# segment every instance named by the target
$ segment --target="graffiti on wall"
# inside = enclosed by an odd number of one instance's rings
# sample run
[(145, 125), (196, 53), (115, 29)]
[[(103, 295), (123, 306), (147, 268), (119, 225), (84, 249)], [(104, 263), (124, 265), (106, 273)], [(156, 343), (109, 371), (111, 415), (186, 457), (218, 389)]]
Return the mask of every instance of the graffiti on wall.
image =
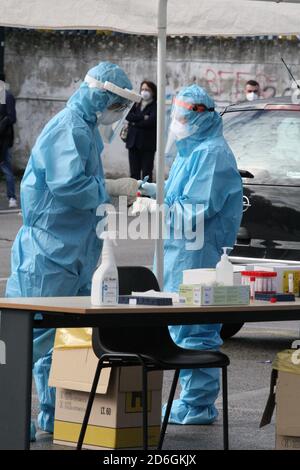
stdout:
[(291, 95), (293, 91), (288, 77), (285, 77), (281, 67), (277, 71), (277, 66), (273, 64), (270, 68), (270, 72), (266, 71), (268, 67), (258, 64), (218, 64), (214, 65), (202, 63), (196, 63), (185, 64), (185, 67), (181, 67), (177, 64), (170, 63), (168, 66), (168, 84), (169, 92), (175, 94), (181, 86), (191, 83), (198, 84), (206, 88), (215, 101), (220, 104), (227, 104), (239, 101), (244, 100), (244, 89), (245, 85), (248, 80), (256, 80), (260, 85), (262, 98), (271, 98), (275, 96), (286, 96)]

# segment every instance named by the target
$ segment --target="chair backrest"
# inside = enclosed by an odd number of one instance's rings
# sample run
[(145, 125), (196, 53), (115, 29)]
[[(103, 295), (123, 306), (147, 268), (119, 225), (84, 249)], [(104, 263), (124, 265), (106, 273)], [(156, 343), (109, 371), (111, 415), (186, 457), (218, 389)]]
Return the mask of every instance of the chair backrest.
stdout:
[[(106, 327), (93, 328), (93, 347), (95, 354), (99, 357), (105, 352), (111, 351), (126, 352), (142, 352), (146, 353), (156, 347), (161, 347), (163, 343), (170, 340), (167, 326), (163, 327), (149, 327), (149, 324), (144, 327), (137, 327), (131, 326), (126, 328), (122, 325), (121, 329)], [(148, 268), (141, 266), (118, 267), (119, 283), (119, 289), (120, 295), (130, 295), (133, 291), (140, 292), (144, 292), (148, 290), (154, 290), (159, 291), (159, 284), (153, 272)]]
[(119, 295), (130, 295), (133, 291), (140, 292), (144, 292), (150, 290), (160, 291), (159, 285), (155, 275), (151, 270), (143, 266), (124, 266), (118, 267), (119, 285)]

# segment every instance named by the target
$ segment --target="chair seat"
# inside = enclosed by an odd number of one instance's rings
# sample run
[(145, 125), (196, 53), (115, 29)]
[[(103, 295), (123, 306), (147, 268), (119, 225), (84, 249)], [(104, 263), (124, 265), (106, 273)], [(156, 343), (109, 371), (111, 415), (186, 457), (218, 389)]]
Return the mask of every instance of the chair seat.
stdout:
[(191, 368), (192, 366), (197, 367), (214, 367), (219, 368), (223, 367), (228, 366), (230, 362), (228, 356), (220, 352), (216, 351), (206, 351), (190, 350), (178, 348), (176, 353), (169, 356), (160, 355), (155, 362), (159, 363), (165, 367), (176, 368)]
[[(175, 346), (171, 355), (168, 350), (165, 355), (161, 353), (157, 356), (154, 354), (145, 354), (141, 353), (140, 356), (145, 362), (147, 366), (161, 367), (166, 369), (189, 368), (199, 368), (214, 367), (219, 368), (228, 366), (230, 362), (228, 356), (218, 351), (196, 350), (191, 350), (180, 348)], [(141, 364), (136, 357), (127, 357), (125, 352), (122, 359), (122, 352), (115, 352), (111, 351), (108, 355), (115, 356), (115, 359), (112, 359), (112, 362), (116, 362), (117, 358), (120, 358), (120, 362), (124, 364)]]

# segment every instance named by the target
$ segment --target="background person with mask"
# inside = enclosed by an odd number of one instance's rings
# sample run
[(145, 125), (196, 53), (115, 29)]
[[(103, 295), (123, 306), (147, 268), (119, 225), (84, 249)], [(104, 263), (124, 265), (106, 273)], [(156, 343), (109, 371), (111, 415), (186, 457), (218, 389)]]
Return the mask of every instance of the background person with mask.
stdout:
[(153, 82), (145, 80), (141, 83), (140, 90), (142, 100), (139, 104), (135, 104), (129, 113), (126, 118), (129, 124), (126, 142), (126, 147), (129, 151), (129, 156), (130, 176), (138, 180), (148, 175), (151, 183), (154, 163), (154, 159), (156, 148), (156, 133), (157, 111), (157, 87)]
[[(222, 246), (234, 246), (242, 215), (242, 184), (234, 156), (223, 136), (221, 116), (215, 111), (215, 104), (203, 88), (193, 85), (181, 90), (174, 100), (169, 131), (175, 140), (178, 152), (165, 185), (165, 205), (171, 212), (167, 222), (171, 226), (170, 237), (164, 241), (164, 290), (177, 292), (182, 280), (182, 271), (186, 269), (201, 268), (214, 268), (222, 255)], [(214, 404), (219, 392), (219, 369), (197, 369), (180, 371), (181, 394), (179, 399), (173, 401), (169, 422), (179, 424), (210, 424), (219, 416)], [(220, 336), (221, 325), (195, 325), (169, 326), (170, 333), (176, 344), (183, 348), (192, 349), (218, 349), (222, 343)], [(202, 248), (187, 249), (186, 231), (182, 233), (181, 239), (176, 239), (172, 234), (176, 233), (174, 227), (177, 213), (182, 213), (185, 221), (197, 231), (203, 230), (203, 224), (197, 228), (197, 217), (202, 214), (204, 218), (204, 242)], [(140, 186), (143, 194), (155, 197), (156, 187), (155, 183), (145, 183)]]
[(254, 80), (250, 80), (246, 82), (245, 89), (244, 88), (245, 96), (247, 101), (252, 101), (256, 100), (260, 98), (260, 86), (258, 82)]
[(6, 181), (8, 204), (8, 208), (16, 208), (17, 204), (15, 188), (15, 181), (11, 161), (12, 159), (10, 150), (14, 142), (14, 131), (13, 127), (16, 122), (16, 114), (15, 99), (12, 93), (6, 87), (4, 74), (0, 74), (0, 83), (3, 88), (4, 86), (4, 98), (3, 103), (0, 102), (0, 171), (4, 174)]
[[(90, 69), (79, 89), (72, 95), (64, 109), (51, 119), (39, 136), (34, 146), (21, 183), (21, 193), (23, 224), (18, 233), (12, 248), (11, 275), (7, 283), (6, 296), (12, 297), (67, 296), (81, 296), (90, 294), (91, 279), (103, 245), (96, 235), (96, 227), (100, 219), (96, 214), (97, 207), (109, 200), (105, 185), (101, 159), (103, 144), (98, 129), (98, 124), (117, 122), (128, 111), (134, 99), (140, 99), (139, 95), (129, 91), (133, 87), (125, 72), (118, 66), (105, 61), (94, 67)], [(39, 428), (52, 433), (54, 418), (54, 389), (48, 387), (48, 381), (55, 333), (55, 329), (34, 329), (33, 370), (41, 408), (38, 420)]]

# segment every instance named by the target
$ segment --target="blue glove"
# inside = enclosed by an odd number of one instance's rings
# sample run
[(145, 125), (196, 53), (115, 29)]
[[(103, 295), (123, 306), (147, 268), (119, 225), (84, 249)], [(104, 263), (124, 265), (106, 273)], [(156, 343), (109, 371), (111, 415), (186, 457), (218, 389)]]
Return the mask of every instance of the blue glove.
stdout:
[(140, 189), (143, 185), (143, 184), (147, 182), (149, 178), (148, 174), (147, 176), (144, 177), (143, 180), (138, 180), (138, 188)]
[(155, 198), (156, 194), (156, 183), (150, 183), (146, 182), (140, 185), (140, 191), (142, 196), (148, 196), (154, 198)]

